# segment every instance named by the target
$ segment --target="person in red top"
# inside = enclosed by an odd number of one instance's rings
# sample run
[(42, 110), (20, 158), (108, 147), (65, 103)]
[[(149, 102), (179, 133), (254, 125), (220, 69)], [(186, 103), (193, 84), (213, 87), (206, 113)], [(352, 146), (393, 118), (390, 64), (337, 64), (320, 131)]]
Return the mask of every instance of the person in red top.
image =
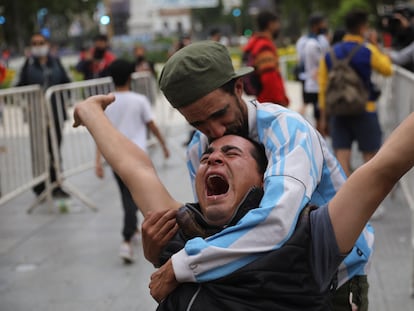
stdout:
[(85, 80), (108, 76), (107, 67), (114, 61), (116, 57), (113, 53), (109, 51), (108, 37), (104, 34), (100, 34), (95, 37), (94, 42), (94, 46), (88, 51), (83, 51), (80, 56), (80, 60), (76, 67), (77, 71), (83, 74)]
[(246, 45), (243, 49), (244, 55), (248, 55), (250, 65), (255, 66), (255, 73), (258, 77), (259, 82), (256, 97), (259, 102), (271, 102), (285, 106), (289, 106), (289, 99), (286, 94), (283, 80), (279, 70), (277, 48), (273, 41), (278, 35), (280, 31), (280, 22), (278, 16), (268, 11), (263, 11), (258, 14), (256, 22), (257, 22), (258, 31), (251, 37)]

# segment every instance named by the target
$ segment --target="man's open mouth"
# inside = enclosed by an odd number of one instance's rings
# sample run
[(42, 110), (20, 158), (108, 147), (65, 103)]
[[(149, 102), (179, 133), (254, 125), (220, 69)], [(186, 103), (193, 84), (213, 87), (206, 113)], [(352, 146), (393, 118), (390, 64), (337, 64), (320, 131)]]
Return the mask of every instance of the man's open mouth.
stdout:
[(207, 177), (206, 182), (207, 196), (215, 196), (225, 194), (229, 189), (229, 185), (227, 181), (224, 176), (213, 174)]

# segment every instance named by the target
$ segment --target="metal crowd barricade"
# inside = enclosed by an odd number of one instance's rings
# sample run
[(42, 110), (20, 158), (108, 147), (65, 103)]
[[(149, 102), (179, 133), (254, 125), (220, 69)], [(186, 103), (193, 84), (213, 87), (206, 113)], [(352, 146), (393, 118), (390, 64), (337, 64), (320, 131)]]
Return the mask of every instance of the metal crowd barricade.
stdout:
[[(44, 182), (46, 190), (48, 189), (49, 177), (46, 116), (45, 103), (42, 88), (38, 85), (29, 85), (31, 86), (16, 87), (0, 90), (0, 205), (24, 192), (39, 183)], [(51, 205), (51, 199), (50, 192), (45, 192), (42, 198), (38, 198), (36, 204), (42, 199), (46, 197)]]
[[(392, 77), (387, 79), (382, 79), (375, 76), (374, 80), (380, 87), (382, 94), (378, 104), (378, 112), (381, 125), (386, 137), (412, 112), (414, 112), (414, 73), (398, 66), (394, 66), (394, 73)], [(401, 188), (404, 196), (411, 211), (412, 218), (411, 223), (411, 228), (412, 234), (411, 239), (412, 257), (413, 263), (412, 261), (411, 295), (414, 296), (414, 209), (414, 171), (413, 169), (403, 176), (399, 182)]]
[(114, 90), (112, 79), (109, 77), (57, 85), (48, 88), (45, 93), (47, 112), (50, 127), (52, 128), (51, 135), (53, 158), (61, 160), (53, 161), (56, 172), (56, 182), (51, 184), (52, 189), (57, 187), (61, 187), (76, 197), (91, 209), (96, 210), (94, 203), (89, 200), (82, 192), (67, 180), (68, 177), (94, 167), (96, 147), (92, 137), (85, 128), (72, 129), (73, 119), (73, 109), (75, 103), (93, 95), (102, 94), (106, 94)]
[(140, 72), (136, 72), (132, 73), (131, 78), (131, 89), (135, 92), (143, 94), (147, 97), (152, 105), (156, 104), (157, 89), (156, 82), (155, 78), (151, 72), (146, 71), (142, 71)]

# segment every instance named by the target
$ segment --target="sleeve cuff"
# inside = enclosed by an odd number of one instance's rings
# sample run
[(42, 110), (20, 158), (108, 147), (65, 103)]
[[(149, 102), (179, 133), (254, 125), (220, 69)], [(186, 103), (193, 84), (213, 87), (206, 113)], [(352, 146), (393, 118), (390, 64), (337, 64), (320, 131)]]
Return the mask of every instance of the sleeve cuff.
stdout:
[(185, 251), (186, 250), (182, 249), (171, 257), (174, 273), (177, 281), (181, 283), (188, 282), (196, 282), (195, 276), (193, 271), (190, 267), (189, 261), (189, 257)]

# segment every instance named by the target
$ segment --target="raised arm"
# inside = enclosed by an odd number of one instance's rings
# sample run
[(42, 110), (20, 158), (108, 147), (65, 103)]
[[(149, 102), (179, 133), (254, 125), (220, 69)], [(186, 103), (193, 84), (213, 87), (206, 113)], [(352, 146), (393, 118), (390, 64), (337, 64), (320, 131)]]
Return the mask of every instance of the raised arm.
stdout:
[(145, 217), (150, 211), (163, 210), (171, 208), (178, 208), (182, 205), (173, 199), (158, 177), (152, 163), (147, 154), (113, 127), (111, 123), (104, 113), (104, 109), (114, 100), (114, 94), (93, 96), (77, 104), (75, 108), (74, 115), (75, 120), (74, 127), (85, 125), (93, 137), (100, 151), (112, 168), (122, 179), (129, 189), (135, 202)]
[(414, 113), (412, 113), (397, 128), (387, 140), (378, 152), (375, 157), (354, 172), (341, 188), (329, 204), (329, 213), (337, 241), (340, 251), (344, 253), (350, 250), (369, 219), (381, 202), (387, 195), (402, 176), (412, 168), (414, 164), (414, 146), (412, 137), (414, 133)]

